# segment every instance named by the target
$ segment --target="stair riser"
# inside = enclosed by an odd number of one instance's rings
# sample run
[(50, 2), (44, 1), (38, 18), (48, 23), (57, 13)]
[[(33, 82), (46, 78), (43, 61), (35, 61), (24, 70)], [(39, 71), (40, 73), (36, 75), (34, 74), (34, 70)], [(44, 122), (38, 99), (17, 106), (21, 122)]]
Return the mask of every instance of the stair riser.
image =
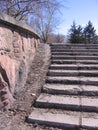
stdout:
[(70, 49), (74, 48), (78, 48), (82, 49), (80, 48), (89, 49), (97, 49), (98, 48), (98, 44), (97, 46), (92, 45), (88, 46), (83, 45), (85, 46), (80, 46), (76, 45), (72, 46), (74, 45), (68, 46), (69, 45), (65, 46), (66, 45), (62, 46), (49, 46), (54, 49), (59, 48), (72, 48)]
[[(93, 53), (91, 54), (95, 53), (94, 54), (98, 53), (98, 49), (97, 51), (95, 50), (91, 51), (83, 50), (73, 50), (75, 51), (73, 52), (82, 53)], [(51, 50), (51, 53), (63, 53), (67, 52), (71, 53), (74, 51), (71, 50)]]
[(68, 110), (77, 111), (81, 111), (81, 110), (80, 106), (76, 105), (72, 104), (74, 105), (62, 104), (51, 103), (51, 104), (47, 102), (43, 103), (45, 102), (39, 102), (38, 101), (34, 104), (34, 108), (35, 107), (39, 108), (37, 107), (44, 108), (50, 108), (61, 109)]
[(66, 73), (62, 72), (63, 73), (57, 72), (49, 72), (48, 71), (47, 76), (79, 76), (92, 77), (98, 77), (98, 73), (89, 73), (75, 72), (69, 72), (71, 73), (65, 72)]
[(67, 49), (72, 50), (97, 50), (98, 48), (98, 47), (68, 47), (70, 46), (65, 47), (61, 46), (62, 47), (51, 47), (51, 51), (52, 49), (56, 50), (60, 50), (62, 49), (69, 50)]
[[(46, 120), (47, 121), (33, 119), (28, 119), (28, 123), (39, 124), (40, 125), (44, 125), (50, 127), (55, 127), (65, 130), (79, 130), (80, 126), (78, 125), (72, 124), (72, 125), (67, 123), (65, 124), (57, 122), (58, 123), (54, 122), (50, 122)], [(93, 130), (92, 128), (91, 130)]]
[(98, 70), (98, 67), (88, 67), (90, 66), (86, 67), (81, 67), (83, 66), (80, 67), (76, 66), (78, 67), (71, 66), (73, 67), (68, 66), (62, 67), (63, 66), (56, 67), (58, 66), (50, 66), (49, 69), (52, 70)]
[(52, 83), (56, 84), (60, 84), (73, 85), (96, 85), (94, 86), (98, 85), (98, 81), (86, 81), (72, 80), (48, 80), (47, 78), (46, 83), (48, 83), (52, 84)]
[(45, 108), (49, 108), (62, 109), (67, 110), (76, 111), (89, 112), (97, 112), (98, 114), (98, 110), (97, 106), (96, 108), (92, 106), (81, 106), (73, 104), (72, 105), (66, 104), (50, 103), (46, 102), (35, 101), (37, 102), (33, 105), (36, 107)]
[(78, 55), (82, 56), (80, 55), (85, 56), (89, 56), (87, 55), (92, 56), (98, 56), (98, 55), (97, 51), (96, 53), (82, 53), (78, 52), (78, 53), (73, 52), (75, 53), (67, 52), (69, 53), (65, 52), (66, 53), (61, 52), (57, 53), (59, 52), (52, 52), (52, 55), (56, 55), (59, 56), (57, 55), (63, 56), (61, 55), (74, 56), (80, 56)]
[(74, 50), (72, 51), (77, 50), (81, 50), (85, 51), (83, 50), (87, 51), (94, 50), (98, 50), (98, 48), (94, 47), (96, 48), (91, 47), (93, 48), (87, 48), (83, 47), (79, 48), (81, 47), (77, 48), (79, 47), (75, 48), (65, 47), (57, 47), (55, 48), (51, 47), (51, 50)]
[(46, 93), (55, 95), (59, 94), (57, 95), (73, 95), (78, 96), (76, 95), (87, 96), (98, 96), (98, 91), (91, 91), (93, 92), (89, 91), (77, 91), (79, 90), (75, 91), (76, 90), (72, 91), (66, 90), (60, 90), (50, 89), (46, 90), (48, 89), (43, 89), (43, 93)]
[(92, 43), (88, 44), (83, 44), (79, 43), (81, 44), (77, 43), (79, 44), (73, 43), (75, 44), (50, 44), (51, 47), (60, 47), (58, 46), (62, 47), (60, 46), (65, 46), (78, 47), (98, 47), (98, 44), (90, 44)]
[(52, 56), (51, 59), (54, 60), (98, 60), (98, 57), (74, 57), (68, 56), (70, 57), (65, 56), (63, 58), (63, 56), (61, 57), (57, 56), (59, 57), (55, 56)]
[(64, 61), (56, 60), (57, 61), (53, 60), (52, 59), (51, 64), (74, 64), (78, 63), (83, 64), (98, 64), (98, 62), (91, 62), (93, 61), (89, 62), (81, 61), (82, 62), (78, 61), (70, 61), (66, 60), (68, 61)]

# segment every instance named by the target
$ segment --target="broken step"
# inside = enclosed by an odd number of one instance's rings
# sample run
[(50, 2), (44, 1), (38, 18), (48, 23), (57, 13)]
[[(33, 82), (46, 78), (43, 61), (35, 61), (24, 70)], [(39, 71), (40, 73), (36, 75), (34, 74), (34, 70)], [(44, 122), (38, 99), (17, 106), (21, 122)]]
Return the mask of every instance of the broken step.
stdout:
[(55, 110), (47, 109), (37, 109), (35, 108), (29, 116), (27, 120), (30, 123), (42, 125), (46, 126), (55, 127), (66, 130), (77, 130), (81, 129), (92, 130), (98, 130), (98, 114), (94, 113), (83, 113), (77, 112), (65, 111), (61, 111), (60, 109), (60, 111), (53, 109)]
[(55, 84), (45, 84), (43, 87), (43, 88), (42, 92), (50, 94), (54, 94), (67, 95), (74, 95), (89, 96), (98, 96), (98, 86), (80, 85), (82, 86), (76, 85), (69, 85)]
[(44, 108), (51, 108), (62, 109), (74, 111), (78, 111), (89, 112), (98, 112), (98, 97), (92, 97), (84, 96), (80, 96), (64, 95), (55, 95), (42, 93), (38, 98), (34, 104), (35, 107)]
[(77, 77), (72, 76), (74, 77), (71, 76), (67, 77), (69, 76), (65, 77), (57, 76), (52, 77), (54, 76), (50, 77), (52, 76), (48, 76), (46, 82), (46, 83), (50, 83), (51, 85), (51, 83), (60, 84), (64, 84), (69, 85), (67, 84), (74, 85), (76, 84), (81, 85), (94, 85), (94, 86), (98, 85), (98, 77), (83, 77), (75, 76)]

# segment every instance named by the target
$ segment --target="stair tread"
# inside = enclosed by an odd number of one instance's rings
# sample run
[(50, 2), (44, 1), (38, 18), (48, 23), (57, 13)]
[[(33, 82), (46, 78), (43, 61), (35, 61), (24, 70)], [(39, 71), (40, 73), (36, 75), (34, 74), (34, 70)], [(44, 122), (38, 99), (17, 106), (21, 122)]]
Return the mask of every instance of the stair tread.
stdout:
[(79, 56), (73, 56), (63, 55), (59, 55), (55, 56), (57, 55), (52, 55), (52, 57), (66, 57), (71, 58), (69, 57), (75, 58), (79, 58), (84, 57), (82, 58), (89, 57), (96, 58), (94, 57), (98, 58), (98, 56), (83, 56), (85, 55), (81, 56), (83, 55)]
[(74, 105), (72, 104), (76, 105), (80, 105), (79, 99), (81, 99), (77, 96), (68, 96), (62, 95), (64, 96), (60, 95), (54, 95), (42, 93), (38, 98), (36, 101), (37, 102), (41, 102), (46, 103), (44, 102), (50, 103), (59, 104), (63, 105), (61, 104), (69, 104), (72, 105), (70, 104)]
[(40, 107), (38, 106), (43, 107), (53, 108), (66, 109), (73, 110), (77, 110), (82, 111), (80, 110), (85, 111), (93, 111), (98, 112), (98, 98), (97, 96), (91, 97), (85, 96), (81, 96), (65, 95), (55, 95), (42, 93), (38, 98), (36, 101), (35, 106), (38, 107), (36, 106)]
[(85, 81), (98, 81), (98, 77), (87, 77), (79, 76), (81, 77), (77, 76), (68, 76), (64, 77), (60, 76), (53, 76), (55, 77), (51, 76), (53, 77), (49, 76), (48, 77), (47, 79), (50, 80), (68, 80), (68, 81), (72, 80)]
[(51, 69), (53, 70), (50, 69), (47, 74), (47, 76), (60, 76), (64, 77), (69, 76), (79, 76), (81, 79), (82, 76), (87, 77), (97, 77), (98, 79), (98, 70), (93, 71), (95, 70), (77, 70), (79, 69), (75, 70), (76, 69), (68, 70), (70, 69), (66, 70), (60, 69), (62, 70), (54, 69), (55, 70)]
[(95, 65), (90, 64), (92, 65), (84, 65), (78, 64), (80, 65), (74, 64), (68, 64), (70, 65), (66, 64), (59, 64), (61, 65), (57, 64), (52, 64), (49, 66), (53, 67), (51, 66), (56, 67), (67, 67), (65, 66), (70, 67), (71, 65), (71, 67), (75, 66), (73, 67), (82, 67), (80, 68), (85, 67), (98, 67), (98, 65), (94, 64)]
[(44, 113), (42, 109), (38, 110), (34, 110), (30, 115), (28, 118), (29, 122), (34, 122), (32, 123), (36, 122), (40, 124), (44, 124), (52, 126), (57, 126), (62, 128), (63, 127), (72, 127), (70, 128), (74, 127), (79, 126), (79, 115), (75, 116), (74, 115), (62, 114), (53, 113), (45, 111), (44, 110)]
[(94, 59), (88, 58), (70, 58), (64, 57), (66, 58), (56, 57), (57, 58), (54, 57), (50, 59), (53, 61), (53, 60), (64, 61), (70, 61), (83, 62), (97, 62), (98, 64), (98, 58), (96, 59), (92, 58)]
[(54, 90), (56, 90), (61, 91), (59, 90), (66, 91), (66, 90), (69, 91), (83, 91), (94, 92), (98, 92), (98, 86), (94, 86), (84, 85), (79, 86), (81, 85), (69, 85), (55, 84), (45, 84), (43, 87), (44, 90), (45, 88), (48, 92), (49, 89)]
[(77, 112), (66, 111), (64, 110), (65, 111), (59, 110), (40, 109), (42, 108), (38, 109), (36, 109), (38, 108), (34, 109), (30, 115), (29, 114), (28, 121), (32, 123), (37, 123), (45, 125), (53, 126), (63, 128), (71, 128), (73, 130), (74, 127), (75, 129), (76, 130), (79, 130), (77, 129), (76, 129), (78, 125), (79, 128), (81, 126), (83, 128), (89, 128), (87, 129), (91, 128), (89, 129), (93, 128), (91, 129), (95, 128), (98, 129), (98, 114), (94, 113), (90, 113), (82, 112), (83, 113)]
[(78, 72), (83, 73), (96, 73), (94, 74), (98, 73), (98, 70), (62, 70), (58, 69), (54, 70), (52, 69), (51, 71), (51, 69), (47, 72), (52, 72), (65, 73), (80, 73)]

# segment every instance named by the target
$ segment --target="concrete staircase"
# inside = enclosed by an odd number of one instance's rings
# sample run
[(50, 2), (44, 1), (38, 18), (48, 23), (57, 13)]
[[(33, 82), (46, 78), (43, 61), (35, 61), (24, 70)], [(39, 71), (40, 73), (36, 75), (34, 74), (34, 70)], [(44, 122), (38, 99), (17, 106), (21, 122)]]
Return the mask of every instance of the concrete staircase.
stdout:
[(42, 91), (42, 92), (36, 101), (34, 105), (34, 109), (33, 111), (28, 118), (28, 121), (32, 123), (36, 123), (44, 125), (49, 126), (57, 127), (66, 130), (94, 130), (98, 130), (98, 45), (96, 44), (51, 44), (51, 62), (47, 75), (47, 79)]

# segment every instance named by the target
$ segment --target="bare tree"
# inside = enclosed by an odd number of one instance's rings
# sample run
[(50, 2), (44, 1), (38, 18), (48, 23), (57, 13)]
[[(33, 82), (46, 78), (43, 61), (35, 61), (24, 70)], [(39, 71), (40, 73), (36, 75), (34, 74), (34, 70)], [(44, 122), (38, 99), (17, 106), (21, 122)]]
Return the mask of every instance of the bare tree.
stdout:
[(58, 3), (58, 0), (0, 0), (0, 6), (1, 4), (0, 12), (2, 12), (14, 17), (15, 18), (19, 20), (25, 21), (29, 23), (30, 23), (31, 26), (40, 34), (43, 41), (44, 42), (46, 42), (48, 38), (48, 35), (53, 32), (53, 31), (59, 23), (59, 20), (57, 18), (57, 11), (58, 13), (61, 6), (61, 0)]
[(38, 11), (38, 15), (36, 15), (36, 16), (32, 18), (30, 25), (40, 34), (43, 42), (46, 43), (49, 35), (50, 34), (54, 31), (59, 23), (59, 19), (57, 17), (57, 13), (60, 6), (60, 4), (58, 3), (56, 4), (54, 5), (56, 6), (50, 5), (49, 4), (48, 8), (46, 8), (42, 7), (44, 8), (39, 8)]
[(54, 1), (50, 0), (0, 0), (0, 6), (1, 4), (0, 12), (2, 12), (12, 16), (15, 18), (19, 19), (17, 20), (22, 20), (29, 15), (33, 15), (36, 14), (37, 16), (38, 12), (37, 10), (40, 8), (44, 8), (43, 7), (49, 8), (52, 4), (52, 6), (56, 6), (58, 2), (55, 0)]

